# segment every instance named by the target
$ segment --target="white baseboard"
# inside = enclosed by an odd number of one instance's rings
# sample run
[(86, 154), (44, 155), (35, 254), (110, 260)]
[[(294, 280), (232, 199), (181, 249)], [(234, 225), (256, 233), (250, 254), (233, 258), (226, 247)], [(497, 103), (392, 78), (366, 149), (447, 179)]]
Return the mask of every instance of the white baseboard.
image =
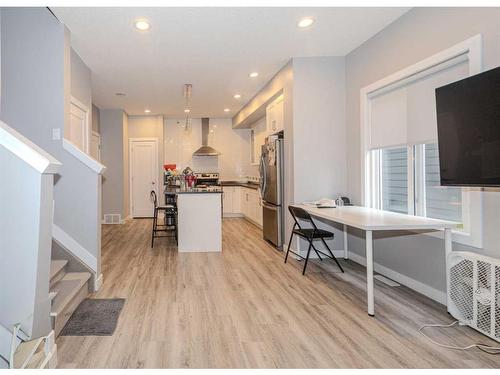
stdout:
[[(389, 268), (374, 262), (374, 271), (422, 294), (429, 298), (446, 306), (447, 300), (446, 293), (436, 289), (428, 285), (400, 273)], [(356, 263), (366, 267), (366, 258), (357, 254), (352, 252), (348, 252), (348, 258)], [(332, 250), (333, 254), (339, 259), (344, 259), (344, 250)], [(317, 256), (312, 250), (310, 254), (310, 259), (317, 258)], [(301, 255), (305, 256), (304, 252), (300, 252)]]
[[(446, 306), (447, 300), (446, 293), (436, 289), (428, 285), (400, 273), (384, 266), (374, 262), (374, 271), (401, 284), (426, 296), (427, 297), (440, 303)], [(349, 251), (349, 259), (366, 267), (366, 258), (355, 253)], [(334, 251), (335, 256), (337, 256), (336, 252)]]
[(94, 284), (94, 291), (97, 292), (99, 290), (103, 283), (103, 274), (101, 273), (96, 279), (95, 277)]
[(245, 216), (241, 213), (223, 213), (223, 218), (240, 218)]

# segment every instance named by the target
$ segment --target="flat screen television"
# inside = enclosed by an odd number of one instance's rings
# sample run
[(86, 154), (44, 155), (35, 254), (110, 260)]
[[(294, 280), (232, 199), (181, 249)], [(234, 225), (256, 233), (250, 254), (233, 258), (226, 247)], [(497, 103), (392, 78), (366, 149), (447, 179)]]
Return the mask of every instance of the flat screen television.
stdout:
[(436, 106), (441, 186), (500, 186), (500, 67), (499, 67), (436, 89)]

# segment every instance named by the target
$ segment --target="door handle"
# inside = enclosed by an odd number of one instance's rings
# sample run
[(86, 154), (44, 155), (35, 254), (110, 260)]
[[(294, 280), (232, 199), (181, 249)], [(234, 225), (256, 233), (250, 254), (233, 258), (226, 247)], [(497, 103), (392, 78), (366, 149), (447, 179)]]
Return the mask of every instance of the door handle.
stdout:
[(265, 208), (269, 209), (273, 211), (278, 211), (278, 207), (269, 205), (263, 202), (262, 201), (262, 206)]

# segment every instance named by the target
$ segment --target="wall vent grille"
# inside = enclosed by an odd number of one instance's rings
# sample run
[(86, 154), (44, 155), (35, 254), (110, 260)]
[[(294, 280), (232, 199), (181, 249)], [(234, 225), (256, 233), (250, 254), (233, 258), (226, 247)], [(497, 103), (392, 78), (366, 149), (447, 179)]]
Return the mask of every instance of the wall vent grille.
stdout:
[(104, 224), (121, 224), (121, 215), (119, 214), (105, 214), (104, 217)]

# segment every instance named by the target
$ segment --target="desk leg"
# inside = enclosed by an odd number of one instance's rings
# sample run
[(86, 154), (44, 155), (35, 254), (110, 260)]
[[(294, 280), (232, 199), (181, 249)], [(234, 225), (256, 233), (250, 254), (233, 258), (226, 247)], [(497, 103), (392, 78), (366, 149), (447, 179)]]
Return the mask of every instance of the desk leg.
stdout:
[(374, 290), (373, 267), (373, 251), (372, 230), (368, 230), (366, 233), (366, 257), (367, 279), (367, 295), (368, 315), (374, 316)]
[[(449, 271), (447, 258), (448, 260), (448, 256), (452, 251), (452, 233), (451, 229), (447, 228), (445, 229), (444, 230), (445, 250), (445, 259), (446, 275), (447, 295), (448, 295), (450, 288)], [(448, 305), (448, 300), (446, 304)]]
[(347, 227), (344, 223), (343, 227), (344, 245), (344, 259), (348, 260), (348, 242), (347, 231)]

